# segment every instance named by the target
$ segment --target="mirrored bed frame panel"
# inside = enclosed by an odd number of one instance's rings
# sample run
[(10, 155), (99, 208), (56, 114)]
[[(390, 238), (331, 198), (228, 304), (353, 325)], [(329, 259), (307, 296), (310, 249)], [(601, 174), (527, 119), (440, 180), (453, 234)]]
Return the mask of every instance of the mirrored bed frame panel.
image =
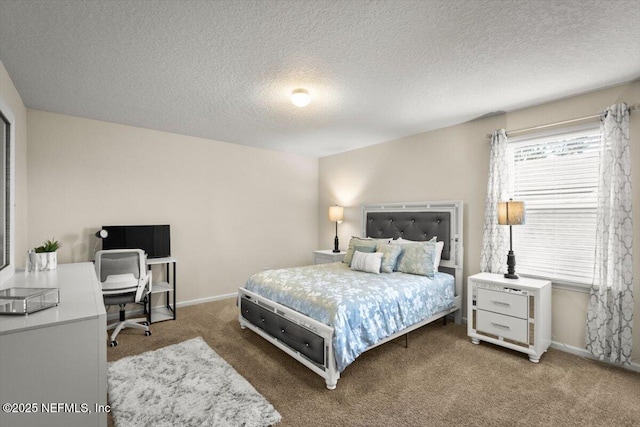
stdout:
[[(454, 306), (386, 338), (370, 348), (376, 347), (450, 314), (454, 314), (455, 322), (460, 324), (462, 317), (462, 302), (463, 282), (462, 278), (463, 254), (463, 201), (446, 201), (442, 202), (372, 204), (362, 205), (362, 236), (375, 238), (400, 237), (410, 240), (428, 240), (435, 235), (445, 243), (439, 270), (455, 276), (455, 302)], [(264, 338), (324, 378), (328, 389), (334, 389), (340, 376), (336, 366), (333, 345), (334, 329), (287, 307), (240, 287), (238, 295), (239, 321), (242, 329), (248, 328)]]

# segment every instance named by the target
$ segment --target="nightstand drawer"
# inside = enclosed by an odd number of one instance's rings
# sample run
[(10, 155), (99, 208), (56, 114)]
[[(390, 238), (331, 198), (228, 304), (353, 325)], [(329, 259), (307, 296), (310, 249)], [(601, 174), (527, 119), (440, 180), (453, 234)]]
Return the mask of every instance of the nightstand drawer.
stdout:
[(528, 297), (525, 295), (499, 291), (478, 287), (477, 290), (477, 309), (484, 310), (516, 317), (523, 319), (528, 319)]
[(477, 318), (477, 325), (476, 330), (480, 333), (485, 333), (524, 343), (528, 343), (528, 322), (527, 320), (485, 311), (477, 310), (476, 314)]

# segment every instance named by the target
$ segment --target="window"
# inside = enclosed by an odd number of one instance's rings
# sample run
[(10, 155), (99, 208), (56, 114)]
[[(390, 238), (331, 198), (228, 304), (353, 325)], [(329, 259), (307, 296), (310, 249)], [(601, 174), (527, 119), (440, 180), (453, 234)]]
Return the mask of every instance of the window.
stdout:
[(10, 124), (8, 119), (0, 112), (0, 204), (0, 224), (4, 224), (0, 229), (0, 270), (5, 268), (9, 264), (8, 260), (10, 251), (9, 239), (10, 231), (9, 210), (10, 205), (9, 192), (10, 164), (7, 162), (10, 157)]
[(536, 135), (510, 140), (509, 150), (513, 164), (513, 199), (525, 201), (526, 216), (525, 225), (513, 227), (514, 247), (517, 257), (516, 272), (526, 275), (549, 278), (558, 283), (588, 285), (592, 284), (595, 252), (597, 193), (598, 186), (600, 137), (598, 124), (557, 132), (552, 135)]
[(4, 102), (0, 98), (0, 285), (8, 279), (14, 274), (15, 269), (13, 252), (14, 248), (14, 190), (15, 186), (14, 181), (15, 177), (14, 164), (15, 129), (15, 117), (12, 112)]

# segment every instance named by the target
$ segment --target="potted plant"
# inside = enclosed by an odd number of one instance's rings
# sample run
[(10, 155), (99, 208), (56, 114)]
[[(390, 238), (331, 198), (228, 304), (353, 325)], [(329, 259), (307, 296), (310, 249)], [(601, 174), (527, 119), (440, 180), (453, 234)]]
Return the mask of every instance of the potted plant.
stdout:
[(33, 249), (29, 254), (30, 270), (34, 271), (53, 270), (57, 268), (57, 255), (56, 251), (62, 246), (60, 242), (54, 239), (47, 240), (40, 246)]

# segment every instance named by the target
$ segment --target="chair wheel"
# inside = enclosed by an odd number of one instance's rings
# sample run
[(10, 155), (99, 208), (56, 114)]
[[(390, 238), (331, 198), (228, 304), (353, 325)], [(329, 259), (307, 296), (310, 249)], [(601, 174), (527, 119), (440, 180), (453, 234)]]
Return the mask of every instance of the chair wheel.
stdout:
[(114, 341), (110, 341), (110, 347), (116, 347), (118, 345), (117, 341), (113, 340)]
[(152, 334), (151, 331), (145, 331), (145, 336), (150, 336)]
[(142, 325), (147, 326), (149, 326), (149, 323), (145, 321), (146, 322), (142, 322)]

